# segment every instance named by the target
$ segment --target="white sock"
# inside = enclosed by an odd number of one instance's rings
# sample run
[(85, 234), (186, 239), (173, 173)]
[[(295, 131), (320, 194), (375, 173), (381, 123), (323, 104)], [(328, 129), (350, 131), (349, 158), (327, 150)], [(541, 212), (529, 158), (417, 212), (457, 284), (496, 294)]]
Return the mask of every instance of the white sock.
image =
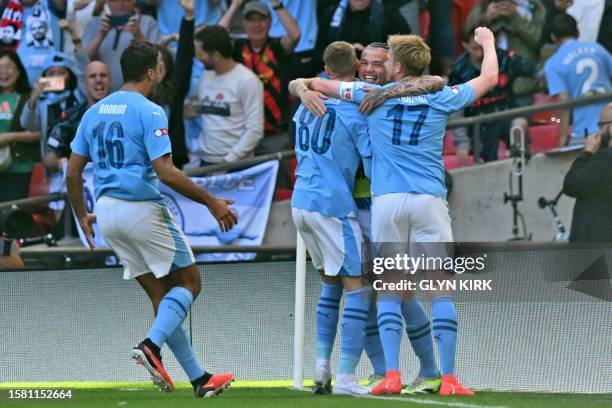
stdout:
[(324, 359), (317, 359), (316, 362), (316, 368), (319, 369), (323, 369), (327, 372), (330, 372), (331, 370), (330, 364), (330, 360)]
[(356, 379), (354, 374), (338, 374), (337, 377), (337, 383), (340, 384), (347, 384), (351, 383), (356, 382)]

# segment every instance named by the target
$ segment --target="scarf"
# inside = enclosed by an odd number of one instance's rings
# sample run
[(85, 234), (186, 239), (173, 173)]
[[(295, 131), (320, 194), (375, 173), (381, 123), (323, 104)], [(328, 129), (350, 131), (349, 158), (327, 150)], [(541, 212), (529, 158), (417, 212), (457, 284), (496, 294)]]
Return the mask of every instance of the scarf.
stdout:
[(1, 5), (5, 7), (0, 21), (0, 47), (4, 48), (8, 48), (15, 51), (18, 47), (21, 39), (22, 29), (23, 8), (18, 0), (8, 0), (8, 4), (4, 0)]

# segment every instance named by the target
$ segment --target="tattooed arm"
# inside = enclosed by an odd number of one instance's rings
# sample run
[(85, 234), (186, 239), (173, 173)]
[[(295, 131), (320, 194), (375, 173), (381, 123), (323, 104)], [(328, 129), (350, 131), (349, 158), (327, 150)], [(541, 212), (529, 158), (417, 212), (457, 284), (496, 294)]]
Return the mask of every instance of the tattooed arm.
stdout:
[(413, 78), (409, 80), (400, 82), (392, 87), (386, 88), (372, 88), (365, 90), (368, 92), (361, 102), (359, 109), (361, 113), (369, 114), (388, 99), (406, 96), (413, 96), (436, 92), (440, 90), (444, 87), (444, 80), (438, 76), (420, 76), (422, 77)]

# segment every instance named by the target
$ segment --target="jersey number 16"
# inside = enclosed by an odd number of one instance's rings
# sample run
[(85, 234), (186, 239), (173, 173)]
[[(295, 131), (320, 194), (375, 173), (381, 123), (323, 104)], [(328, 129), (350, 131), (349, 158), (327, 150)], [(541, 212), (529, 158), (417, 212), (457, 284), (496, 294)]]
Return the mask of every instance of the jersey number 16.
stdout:
[(98, 163), (100, 168), (104, 169), (108, 168), (107, 163), (107, 156), (108, 158), (108, 162), (113, 168), (118, 169), (122, 168), (124, 163), (124, 147), (121, 139), (124, 137), (124, 131), (120, 122), (112, 122), (105, 134), (106, 125), (106, 121), (102, 121), (93, 130), (94, 136), (98, 144), (98, 148), (97, 152), (98, 156)]

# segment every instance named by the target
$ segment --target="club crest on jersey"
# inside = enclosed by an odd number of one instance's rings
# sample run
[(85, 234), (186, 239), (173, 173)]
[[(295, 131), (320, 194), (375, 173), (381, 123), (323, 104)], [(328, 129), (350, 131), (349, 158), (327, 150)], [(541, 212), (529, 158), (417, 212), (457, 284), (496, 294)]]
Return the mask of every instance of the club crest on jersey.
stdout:
[(341, 94), (344, 100), (352, 100), (353, 98), (352, 86), (347, 86), (342, 88)]
[(453, 94), (458, 94), (459, 92), (459, 90), (457, 86), (452, 86), (451, 88), (451, 92), (455, 93)]
[(154, 131), (155, 136), (159, 137), (164, 136), (168, 136), (169, 133), (167, 128), (161, 128), (163, 129), (158, 129)]

